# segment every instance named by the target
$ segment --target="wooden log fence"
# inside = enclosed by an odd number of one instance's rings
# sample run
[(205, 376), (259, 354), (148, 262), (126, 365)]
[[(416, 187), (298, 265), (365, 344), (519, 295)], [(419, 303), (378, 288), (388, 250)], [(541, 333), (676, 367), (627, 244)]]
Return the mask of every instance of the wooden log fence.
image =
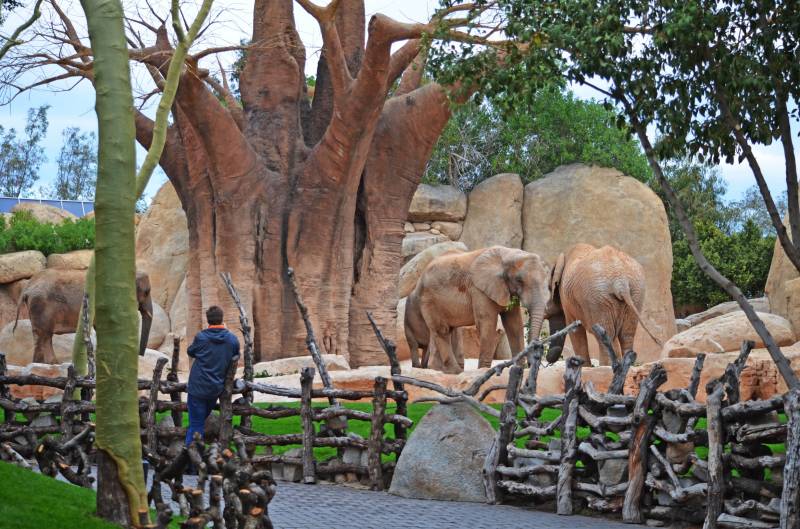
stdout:
[[(752, 345), (744, 343), (738, 359), (707, 387), (708, 405), (695, 401), (705, 357), (699, 355), (687, 387), (660, 392), (668, 373), (657, 363), (632, 394), (623, 394), (625, 376), (636, 358), (632, 350), (613, 360), (613, 378), (608, 392), (599, 391), (591, 382), (581, 380), (581, 361), (569, 358), (565, 372), (565, 395), (536, 395), (536, 381), (544, 351), (542, 342), (535, 342), (507, 362), (499, 363), (462, 392), (400, 374), (394, 344), (373, 327), (390, 361), (392, 378), (376, 378), (371, 391), (313, 387), (315, 368), (305, 368), (300, 374), (300, 389), (227, 377), (225, 393), (219, 404), (221, 420), (209, 447), (183, 445), (186, 384), (177, 380), (177, 341), (172, 366), (163, 380), (164, 362), (158, 362), (151, 379), (139, 379), (141, 427), (145, 456), (156, 474), (150, 500), (158, 512), (158, 527), (165, 527), (172, 515), (161, 493), (161, 484), (168, 487), (191, 528), (224, 522), (228, 516), (240, 526), (268, 527), (267, 505), (274, 491), (273, 475), (307, 483), (354, 478), (374, 489), (386, 489), (395, 466), (386, 456), (401, 454), (412, 421), (406, 416), (407, 386), (414, 385), (436, 391), (442, 396), (429, 399), (441, 402), (465, 401), (479, 411), (500, 418), (500, 427), (485, 460), (484, 482), (489, 502), (521, 501), (565, 515), (590, 510), (620, 516), (625, 522), (660, 524), (684, 522), (715, 528), (743, 527), (797, 529), (800, 515), (800, 389), (765, 400), (741, 401), (739, 384)], [(95, 387), (93, 378), (68, 372), (66, 378), (7, 374), (4, 355), (0, 354), (0, 403), (5, 419), (0, 425), (0, 459), (26, 467), (32, 458), (51, 475), (58, 473), (74, 483), (88, 487), (93, 425), (86, 419), (95, 411), (94, 403), (81, 397)], [(39, 385), (64, 391), (63, 399), (34, 402), (13, 398), (10, 385)], [(300, 431), (281, 434), (261, 433), (254, 428), (256, 421), (269, 421), (298, 416)], [(370, 434), (364, 439), (344, 429), (324, 427), (333, 420), (368, 422)], [(198, 469), (198, 477), (207, 494), (183, 488), (179, 479), (190, 462)], [(505, 401), (500, 411), (476, 397), (482, 388), (491, 386), (493, 390), (505, 390)], [(300, 405), (253, 405), (258, 393), (298, 400)], [(344, 407), (340, 401), (371, 401), (371, 413)], [(491, 379), (509, 368), (508, 383), (492, 384)], [(321, 460), (318, 448), (336, 448), (337, 455)], [(551, 409), (561, 409), (561, 415), (553, 420)], [(389, 413), (391, 400), (396, 403), (395, 413)], [(526, 378), (522, 363), (530, 364)], [(234, 467), (244, 472), (236, 478)]]
[[(377, 377), (372, 390), (350, 390), (313, 387), (315, 369), (307, 368), (300, 373), (301, 388), (297, 389), (234, 379), (234, 365), (226, 378), (225, 389), (216, 408), (220, 412), (219, 431), (207, 432), (207, 438), (222, 447), (241, 447), (247, 451), (250, 463), (257, 471), (274, 471), (286, 478), (314, 484), (318, 479), (360, 481), (374, 489), (384, 490), (390, 481), (395, 462), (384, 456), (400, 455), (405, 444), (406, 433), (413, 423), (405, 414), (408, 397), (401, 383), (395, 382), (393, 390), (387, 387), (388, 379)], [(5, 419), (0, 425), (0, 460), (30, 466), (29, 459), (39, 456), (51, 475), (59, 473), (74, 483), (88, 486), (92, 483), (82, 474), (75, 475), (74, 466), (86, 462), (86, 454), (91, 452), (93, 424), (85, 419), (95, 412), (95, 404), (72, 396), (86, 394), (74, 390), (95, 389), (93, 378), (77, 376), (71, 368), (66, 377), (45, 377), (36, 375), (12, 376), (6, 373), (5, 355), (0, 354), (0, 405)], [(186, 431), (182, 424), (183, 414), (187, 409), (185, 402), (186, 384), (177, 381), (179, 343), (176, 339), (173, 360), (164, 381), (165, 359), (158, 360), (151, 378), (138, 380), (138, 388), (147, 395), (139, 397), (141, 433), (145, 454), (155, 470), (160, 459), (171, 460), (177, 447), (182, 446)], [(63, 390), (62, 399), (33, 402), (12, 397), (10, 390), (11, 385), (37, 385)], [(271, 421), (298, 416), (302, 426), (297, 433), (273, 435), (259, 433), (253, 429), (253, 419)], [(346, 426), (349, 420), (370, 424), (370, 434), (366, 439), (346, 430), (324, 428), (333, 421)], [(257, 393), (300, 400), (299, 406), (281, 404), (255, 405), (251, 401)], [(369, 401), (374, 405), (371, 412), (347, 408), (339, 401)], [(76, 451), (77, 442), (61, 447), (59, 439), (70, 439), (82, 432), (89, 444), (80, 444), (81, 454)], [(314, 450), (325, 447), (338, 449), (337, 455), (324, 460)], [(301, 454), (281, 451), (290, 446), (297, 446)], [(384, 425), (391, 425), (395, 436), (384, 434)], [(391, 401), (396, 403), (395, 414), (386, 409)], [(271, 430), (268, 423), (261, 430)]]

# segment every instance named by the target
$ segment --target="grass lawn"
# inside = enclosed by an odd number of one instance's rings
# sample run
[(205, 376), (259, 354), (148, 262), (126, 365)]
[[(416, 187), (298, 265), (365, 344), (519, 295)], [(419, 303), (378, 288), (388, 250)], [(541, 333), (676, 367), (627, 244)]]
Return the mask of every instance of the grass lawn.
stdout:
[[(95, 509), (96, 496), (94, 491), (69, 484), (4, 462), (0, 462), (0, 525), (4, 529), (119, 529), (119, 527), (95, 517)], [(178, 529), (179, 523), (175, 519), (169, 528)]]

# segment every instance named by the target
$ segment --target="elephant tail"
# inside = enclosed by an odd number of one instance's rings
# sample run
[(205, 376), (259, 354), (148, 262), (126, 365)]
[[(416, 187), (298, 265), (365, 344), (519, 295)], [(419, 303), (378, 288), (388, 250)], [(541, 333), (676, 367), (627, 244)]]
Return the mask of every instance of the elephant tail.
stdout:
[(12, 329), (12, 335), (16, 330), (17, 326), (19, 317), (20, 310), (23, 304), (27, 304), (27, 294), (22, 293), (18, 302), (16, 312), (14, 325)]
[(615, 282), (615, 295), (619, 300), (624, 302), (626, 305), (632, 309), (641, 325), (647, 333), (659, 346), (663, 347), (663, 342), (658, 338), (653, 333), (645, 322), (641, 314), (633, 301), (631, 295), (629, 282), (626, 280)]

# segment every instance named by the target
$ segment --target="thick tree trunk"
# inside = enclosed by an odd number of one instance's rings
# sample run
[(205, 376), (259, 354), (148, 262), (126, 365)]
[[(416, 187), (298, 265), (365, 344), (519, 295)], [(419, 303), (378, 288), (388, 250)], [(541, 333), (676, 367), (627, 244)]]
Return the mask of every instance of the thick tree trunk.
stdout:
[[(305, 354), (305, 331), (284, 273), (289, 265), (294, 268), (300, 293), (308, 307), (322, 353), (345, 355), (352, 365), (382, 364), (387, 362), (365, 316), (369, 309), (388, 338), (394, 338), (397, 299), (396, 280), (402, 261), (400, 249), (408, 207), (434, 145), (451, 114), (445, 90), (434, 82), (420, 88), (420, 67), (404, 78), (402, 94), (388, 98), (388, 90), (419, 52), (419, 41), (411, 40), (393, 55), (389, 52), (393, 42), (419, 37), (421, 29), (377, 15), (370, 19), (365, 46), (363, 1), (342, 1), (333, 18), (328, 9), (305, 5), (319, 21), (325, 43), (313, 101), (309, 101), (304, 72), (305, 50), (294, 26), (292, 0), (255, 1), (253, 41), (241, 79), (243, 123), (203, 84), (204, 73), (191, 67), (182, 78), (176, 101), (173, 135), (160, 162), (179, 194), (187, 216), (190, 239), (190, 256), (187, 274), (187, 334), (191, 336), (202, 328), (204, 309), (213, 304), (221, 305), (235, 330), (237, 313), (217, 275), (228, 271), (240, 292), (245, 309), (253, 316), (254, 353), (258, 361)], [(148, 142), (145, 120), (138, 120), (140, 142)]]

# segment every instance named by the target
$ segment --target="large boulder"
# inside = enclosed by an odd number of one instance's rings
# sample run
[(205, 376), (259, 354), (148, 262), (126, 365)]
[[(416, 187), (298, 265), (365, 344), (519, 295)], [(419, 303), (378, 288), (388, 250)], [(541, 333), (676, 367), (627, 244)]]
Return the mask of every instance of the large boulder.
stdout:
[(0, 255), (0, 284), (5, 284), (32, 277), (35, 274), (45, 268), (47, 262), (45, 256), (41, 252), (34, 250), (8, 253)]
[[(770, 268), (765, 287), (765, 293), (769, 300), (771, 312), (780, 315), (789, 320), (795, 333), (800, 335), (800, 280), (800, 274), (795, 267), (787, 257), (779, 240), (776, 240)], [(784, 224), (788, 225), (788, 219), (784, 218)]]
[(442, 234), (436, 234), (429, 232), (416, 232), (406, 234), (402, 242), (401, 251), (402, 256), (407, 259), (416, 255), (430, 247), (450, 240)]
[[(652, 331), (664, 342), (676, 333), (676, 329), (670, 285), (672, 272), (672, 250), (667, 218), (663, 204), (656, 194), (644, 184), (613, 169), (577, 164), (560, 167), (548, 175), (525, 186), (522, 220), (524, 237), (522, 246), (524, 250), (538, 254), (552, 265), (560, 253), (576, 243), (587, 243), (597, 246), (614, 245), (634, 258), (644, 267), (646, 279), (646, 292), (642, 313)], [(634, 347), (642, 362), (657, 360), (661, 353), (661, 346), (651, 339), (641, 327), (637, 332)], [(590, 352), (593, 358), (598, 358), (599, 350), (595, 339), (589, 338)]]
[(436, 405), (421, 420), (405, 446), (397, 462), (389, 492), (396, 495), (411, 498), (459, 501), (486, 502), (486, 496), (482, 478), (482, 471), (487, 451), (496, 436), (490, 424), (466, 403)]
[[(737, 301), (729, 301), (714, 306), (704, 311), (686, 316), (684, 319), (690, 328), (708, 320), (731, 312), (741, 310)], [(753, 307), (758, 312), (763, 312), (767, 313), (771, 312), (769, 300), (767, 297), (761, 297), (748, 300)]]
[[(148, 338), (147, 348), (155, 349), (159, 349), (168, 334), (171, 330), (170, 318), (164, 309), (159, 304), (154, 302), (153, 305), (153, 318)], [(170, 341), (169, 347), (171, 351), (172, 345)], [(141, 326), (141, 316), (139, 319), (139, 323)]]
[[(6, 353), (7, 363), (17, 365), (26, 365), (33, 361), (34, 341), (30, 319), (20, 319), (15, 330), (13, 320), (5, 325), (0, 332), (0, 352)], [(68, 362), (72, 361), (72, 348), (75, 337), (74, 333), (53, 335), (52, 341), (54, 353), (58, 363)], [(93, 330), (92, 335), (92, 341), (96, 344), (96, 337)]]
[[(258, 375), (265, 373), (271, 377), (294, 374), (300, 373), (301, 369), (305, 367), (310, 367), (317, 368), (311, 356), (299, 356), (286, 358), (270, 361), (256, 363), (254, 366), (254, 372)], [(334, 371), (349, 370), (350, 368), (346, 358), (340, 355), (326, 354), (321, 354), (322, 361), (328, 371)]]
[(150, 279), (152, 299), (166, 309), (169, 310), (186, 273), (188, 260), (189, 239), (186, 216), (172, 184), (167, 181), (154, 197), (150, 207), (138, 227), (136, 241), (137, 268), (148, 273)]
[[(757, 334), (746, 317), (743, 311), (739, 310), (716, 317), (699, 324), (670, 338), (664, 345), (664, 357), (675, 358), (694, 358), (700, 353), (718, 353), (738, 351), (743, 340), (751, 340), (755, 342), (757, 347), (764, 347), (763, 342)], [(790, 345), (796, 342), (794, 333), (789, 322), (780, 316), (773, 314), (759, 312), (758, 314), (779, 346)]]
[(88, 269), (93, 255), (93, 250), (77, 250), (63, 254), (52, 254), (48, 256), (46, 262), (47, 268), (63, 269), (82, 270)]
[(467, 251), (467, 246), (462, 242), (447, 241), (436, 244), (425, 249), (416, 255), (402, 267), (399, 274), (398, 295), (401, 298), (408, 296), (414, 289), (418, 280), (422, 273), (431, 261), (442, 254), (452, 251)]
[(54, 206), (36, 203), (23, 202), (15, 205), (11, 210), (12, 213), (20, 211), (25, 211), (30, 212), (33, 217), (40, 222), (45, 223), (59, 224), (66, 220), (77, 220), (76, 216), (68, 211)]
[(187, 303), (186, 280), (184, 278), (179, 287), (169, 311), (170, 326), (172, 334), (180, 338), (185, 341), (187, 333)]
[(523, 240), (522, 213), (524, 186), (518, 174), (504, 173), (492, 177), (480, 183), (469, 193), (467, 213), (460, 239), (471, 250), (497, 245), (515, 248), (520, 248)]
[(467, 199), (465, 194), (453, 186), (420, 184), (413, 197), (409, 209), (408, 220), (412, 222), (445, 221), (459, 221), (465, 218), (467, 210)]
[(171, 362), (171, 357), (159, 351), (147, 348), (143, 356), (138, 356), (138, 374), (139, 378), (152, 379), (154, 369), (159, 359), (163, 358), (167, 360), (163, 374), (166, 374)]

